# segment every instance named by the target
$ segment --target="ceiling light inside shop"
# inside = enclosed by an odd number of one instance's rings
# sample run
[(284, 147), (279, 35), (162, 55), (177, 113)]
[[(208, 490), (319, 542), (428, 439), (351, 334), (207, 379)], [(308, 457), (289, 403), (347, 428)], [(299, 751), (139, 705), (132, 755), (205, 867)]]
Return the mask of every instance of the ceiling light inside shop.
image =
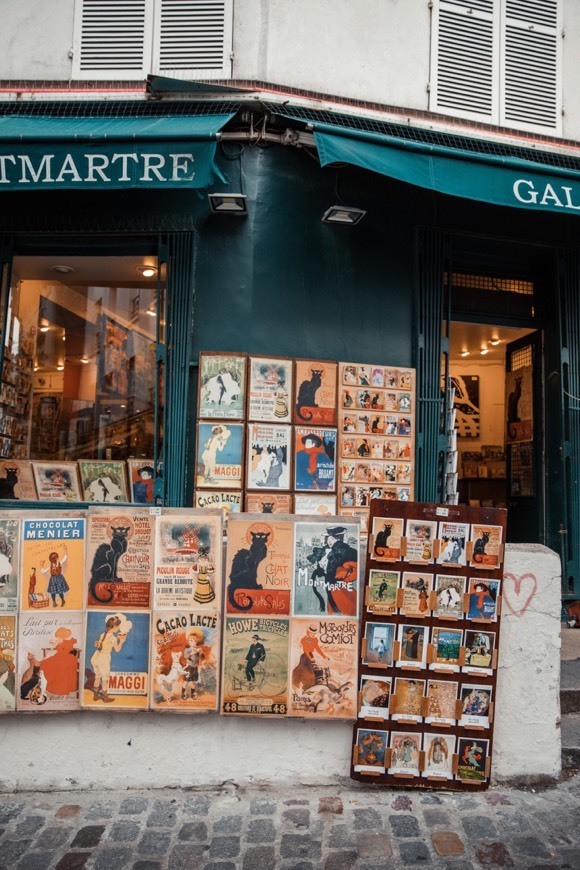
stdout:
[(61, 264), (56, 264), (50, 267), (53, 272), (60, 274), (69, 274), (74, 272), (76, 270), (72, 267), (67, 265)]
[(246, 195), (239, 193), (209, 193), (208, 200), (212, 213), (221, 214), (226, 214), (240, 216), (248, 216), (247, 198)]
[(366, 211), (358, 208), (339, 205), (334, 205), (325, 212), (322, 218), (322, 222), (347, 225), (357, 225), (366, 213)]
[(483, 355), (485, 355), (489, 353), (489, 349), (486, 347), (482, 347), (480, 350), (480, 354)]
[(501, 343), (501, 339), (499, 337), (495, 336), (493, 338), (489, 340), (489, 344), (493, 345), (491, 346), (496, 346), (500, 344)]
[(470, 351), (466, 349), (465, 349), (460, 353), (461, 357), (466, 357), (470, 355)]
[(155, 318), (157, 314), (155, 304), (153, 303), (146, 309), (146, 313), (150, 316)]
[(136, 267), (136, 271), (138, 271), (143, 277), (148, 278), (154, 277), (157, 274), (158, 268), (150, 264), (143, 264)]
[(39, 330), (44, 333), (48, 332), (50, 328), (50, 324), (46, 318), (41, 318), (39, 325)]
[(64, 370), (64, 366), (65, 367), (63, 362), (59, 362), (57, 366), (57, 370), (60, 371)]
[(87, 364), (89, 363), (89, 359), (87, 355), (86, 354), (82, 354), (84, 355), (81, 358), (81, 363), (83, 364)]

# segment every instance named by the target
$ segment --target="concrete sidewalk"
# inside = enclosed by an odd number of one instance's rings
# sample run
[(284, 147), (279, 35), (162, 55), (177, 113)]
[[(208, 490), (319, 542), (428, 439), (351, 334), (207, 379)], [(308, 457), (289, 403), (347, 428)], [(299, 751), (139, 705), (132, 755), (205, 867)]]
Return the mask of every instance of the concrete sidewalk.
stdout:
[[(512, 867), (580, 868), (580, 776), (576, 776), (547, 791), (537, 792), (500, 788), (477, 795), (359, 787), (348, 782), (334, 790), (299, 787), (291, 789), (242, 788), (228, 782), (216, 791), (186, 790), (36, 793), (0, 795), (0, 867), (27, 870), (94, 868), (98, 870), (162, 870), (274, 870), (361, 870), (422, 865), (445, 868)], [(195, 763), (194, 746), (190, 757), (182, 759), (185, 765)]]

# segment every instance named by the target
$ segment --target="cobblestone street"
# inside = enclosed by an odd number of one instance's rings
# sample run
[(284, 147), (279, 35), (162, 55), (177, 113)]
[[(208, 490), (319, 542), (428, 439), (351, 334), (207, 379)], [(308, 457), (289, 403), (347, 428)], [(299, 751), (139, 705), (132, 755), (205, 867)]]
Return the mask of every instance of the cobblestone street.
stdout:
[(137, 870), (206, 870), (351, 870), (422, 865), (445, 868), (512, 867), (580, 868), (580, 775), (552, 789), (538, 792), (496, 788), (479, 795), (374, 789), (347, 785), (333, 790), (308, 788), (282, 789), (239, 788), (229, 783), (215, 790), (184, 790), (36, 793), (0, 796), (0, 867), (28, 870), (64, 870), (133, 868)]

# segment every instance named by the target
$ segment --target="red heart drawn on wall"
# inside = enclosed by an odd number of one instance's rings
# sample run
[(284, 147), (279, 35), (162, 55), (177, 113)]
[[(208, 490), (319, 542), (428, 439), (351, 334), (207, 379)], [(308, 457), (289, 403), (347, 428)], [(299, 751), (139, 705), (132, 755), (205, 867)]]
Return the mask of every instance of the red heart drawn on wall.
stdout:
[(521, 618), (527, 609), (537, 590), (538, 586), (536, 576), (530, 573), (527, 573), (517, 577), (511, 573), (505, 573), (503, 579), (503, 595), (505, 603), (513, 615)]

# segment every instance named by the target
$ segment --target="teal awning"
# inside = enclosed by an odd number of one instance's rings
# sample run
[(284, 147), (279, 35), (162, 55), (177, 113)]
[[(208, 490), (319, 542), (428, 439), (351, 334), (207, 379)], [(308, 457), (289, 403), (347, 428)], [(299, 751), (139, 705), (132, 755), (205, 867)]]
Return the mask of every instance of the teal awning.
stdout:
[(109, 189), (136, 188), (202, 188), (212, 184), (217, 134), (234, 114), (203, 115), (106, 117), (60, 117), (9, 115), (0, 117), (0, 190)]
[(499, 205), (570, 214), (580, 214), (580, 172), (528, 160), (408, 140), (393, 136), (367, 132), (316, 122), (313, 126), (321, 164), (348, 163), (415, 185), (442, 193)]

